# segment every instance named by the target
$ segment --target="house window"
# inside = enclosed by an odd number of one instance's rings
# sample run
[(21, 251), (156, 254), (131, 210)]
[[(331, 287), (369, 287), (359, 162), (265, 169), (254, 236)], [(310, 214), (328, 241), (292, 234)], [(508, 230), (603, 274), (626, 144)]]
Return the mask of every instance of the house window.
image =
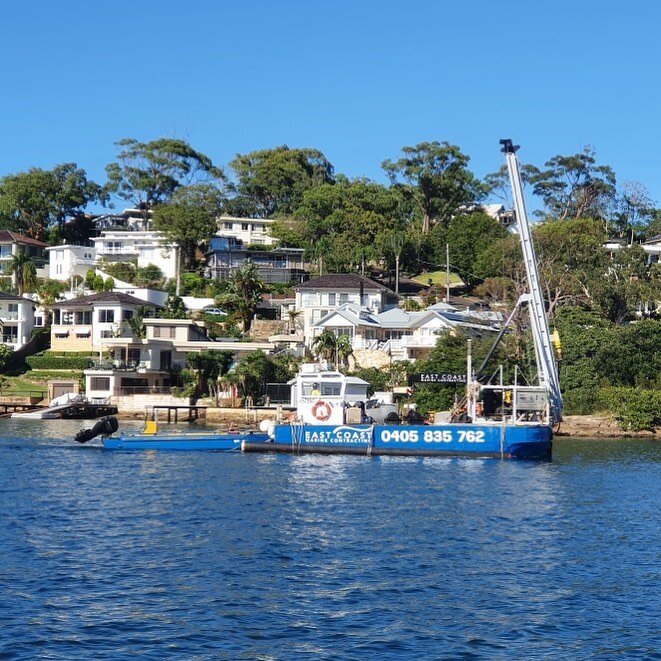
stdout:
[(44, 325), (43, 321), (43, 317), (39, 316), (36, 316), (35, 319), (35, 326), (42, 326)]
[(61, 311), (58, 309), (53, 311), (53, 324), (58, 325), (61, 323)]
[(155, 326), (154, 329), (153, 336), (156, 338), (172, 339), (175, 338), (175, 327), (171, 326)]
[(16, 303), (11, 303), (9, 304), (8, 305), (8, 311), (11, 312), (18, 312), (18, 304)]
[(99, 323), (114, 323), (114, 310), (110, 309), (100, 309), (99, 312)]
[(348, 293), (340, 293), (339, 297), (339, 301), (340, 305), (346, 304), (348, 301)]
[(2, 341), (5, 343), (16, 343), (18, 336), (18, 330), (16, 326), (8, 326), (4, 325), (2, 332)]
[(131, 310), (122, 310), (122, 321), (127, 321), (133, 317), (133, 311)]
[(113, 337), (114, 337), (113, 331), (107, 330), (102, 330), (100, 333), (100, 338), (103, 339), (109, 339)]
[(73, 325), (74, 323), (74, 313), (69, 311), (62, 311), (61, 318), (61, 324), (64, 325)]
[(91, 377), (90, 382), (90, 389), (100, 391), (109, 391), (110, 387), (110, 377)]
[(92, 325), (92, 311), (77, 311), (75, 314), (75, 321), (76, 325)]
[(328, 304), (334, 306), (336, 305), (336, 294), (334, 293), (329, 293), (328, 296)]
[(249, 224), (247, 223), (243, 223), (241, 226), (242, 231), (249, 231)]
[(56, 261), (63, 261), (64, 259), (64, 251), (62, 250), (59, 250), (55, 251), (55, 257)]

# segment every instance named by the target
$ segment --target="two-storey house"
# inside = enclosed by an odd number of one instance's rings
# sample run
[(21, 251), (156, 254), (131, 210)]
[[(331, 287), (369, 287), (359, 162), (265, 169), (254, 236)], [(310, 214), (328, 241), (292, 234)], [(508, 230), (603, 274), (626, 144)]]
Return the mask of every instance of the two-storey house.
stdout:
[(96, 251), (92, 243), (89, 246), (68, 244), (65, 243), (60, 245), (47, 247), (46, 250), (49, 259), (48, 268), (48, 277), (54, 280), (67, 281), (76, 276), (82, 278), (84, 278), (88, 270), (94, 267), (96, 259)]
[(157, 307), (130, 295), (117, 292), (101, 292), (86, 296), (58, 302), (52, 305), (51, 350), (66, 352), (84, 352), (97, 353), (103, 350), (105, 340), (115, 337), (120, 333), (127, 332), (126, 323), (133, 315), (138, 308)]
[(4, 292), (0, 292), (0, 343), (9, 347), (13, 350), (19, 349), (30, 340), (35, 322), (34, 312), (35, 304), (29, 299)]
[(138, 267), (145, 267), (151, 264), (160, 268), (166, 278), (176, 278), (177, 266), (177, 250), (175, 245), (167, 240), (162, 232), (150, 231), (136, 231), (119, 229), (103, 231), (100, 236), (92, 239), (94, 243), (97, 263), (104, 261), (109, 263), (122, 262), (132, 262)]
[(347, 304), (363, 308), (371, 314), (376, 314), (391, 307), (396, 307), (398, 298), (396, 294), (386, 287), (363, 276), (355, 274), (325, 274), (311, 279), (295, 287), (296, 300), (294, 309), (301, 314), (305, 343), (309, 348), (316, 337), (323, 329), (318, 328), (317, 323), (329, 313)]
[[(0, 230), (0, 276), (9, 277), (9, 268), (13, 257), (21, 253), (31, 258), (35, 265), (38, 271), (38, 275), (45, 265), (46, 259), (44, 255), (45, 243), (19, 234), (15, 232), (7, 230)], [(15, 287), (15, 275), (12, 275), (12, 282)]]
[(254, 249), (244, 244), (242, 240), (233, 237), (216, 235), (210, 239), (207, 254), (207, 273), (211, 278), (219, 280), (226, 280), (235, 269), (249, 260), (255, 265), (262, 280), (267, 283), (276, 283), (297, 284), (303, 282), (307, 277), (307, 273), (304, 269), (303, 249), (280, 247), (271, 247), (267, 249)]

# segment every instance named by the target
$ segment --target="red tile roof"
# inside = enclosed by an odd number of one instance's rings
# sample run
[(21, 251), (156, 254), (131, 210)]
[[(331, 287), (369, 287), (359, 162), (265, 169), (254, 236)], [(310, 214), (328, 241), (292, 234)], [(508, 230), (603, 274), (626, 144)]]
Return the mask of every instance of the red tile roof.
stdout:
[(4, 243), (8, 242), (13, 243), (17, 243), (27, 245), (31, 245), (45, 248), (46, 244), (42, 242), (8, 230), (0, 230), (0, 242)]

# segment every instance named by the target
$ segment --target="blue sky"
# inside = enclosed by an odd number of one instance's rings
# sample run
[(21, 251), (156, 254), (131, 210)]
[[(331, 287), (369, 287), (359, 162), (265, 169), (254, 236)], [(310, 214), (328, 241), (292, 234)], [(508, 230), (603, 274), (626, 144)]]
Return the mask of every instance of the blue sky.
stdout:
[(641, 181), (661, 205), (661, 135), (659, 128), (661, 46), (658, 38), (661, 4), (650, 2), (566, 2), (387, 0), (294, 1), (108, 0), (104, 2), (28, 0), (0, 5), (3, 101), (0, 105), (0, 176), (33, 166), (48, 167), (71, 160), (86, 168), (91, 177), (103, 181), (105, 165), (115, 157), (114, 141), (126, 136), (146, 140), (166, 135), (182, 138), (223, 166), (237, 153), (280, 145), (318, 147), (342, 173), (383, 180), (380, 161), (398, 156), (400, 146), (430, 140), (448, 140), (471, 156), (471, 167), (480, 177), (502, 165), (498, 139), (509, 136), (522, 145), (521, 160), (539, 165), (553, 155), (574, 153), (587, 145), (594, 145), (600, 163), (613, 165), (620, 181)]

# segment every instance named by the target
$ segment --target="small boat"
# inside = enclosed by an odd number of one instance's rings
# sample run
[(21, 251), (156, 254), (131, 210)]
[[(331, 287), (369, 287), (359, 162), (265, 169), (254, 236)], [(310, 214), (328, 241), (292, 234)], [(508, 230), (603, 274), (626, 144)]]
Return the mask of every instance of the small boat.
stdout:
[(114, 436), (119, 426), (116, 418), (109, 416), (100, 419), (92, 428), (82, 430), (76, 435), (75, 440), (80, 443), (85, 443), (99, 435), (104, 449), (127, 451), (137, 450), (196, 451), (202, 450), (211, 451), (240, 451), (243, 441), (258, 442), (264, 442), (268, 440), (268, 434), (254, 431), (220, 433), (216, 431), (184, 432), (159, 433), (157, 420), (150, 420), (146, 421), (144, 430), (139, 433)]
[(140, 434), (131, 435), (127, 434), (117, 437), (111, 436), (102, 438), (103, 449), (128, 451), (135, 450), (184, 451), (197, 451), (201, 450), (214, 451), (241, 451), (242, 442), (267, 442), (268, 434), (252, 431), (246, 432), (224, 433), (179, 433), (146, 435)]

